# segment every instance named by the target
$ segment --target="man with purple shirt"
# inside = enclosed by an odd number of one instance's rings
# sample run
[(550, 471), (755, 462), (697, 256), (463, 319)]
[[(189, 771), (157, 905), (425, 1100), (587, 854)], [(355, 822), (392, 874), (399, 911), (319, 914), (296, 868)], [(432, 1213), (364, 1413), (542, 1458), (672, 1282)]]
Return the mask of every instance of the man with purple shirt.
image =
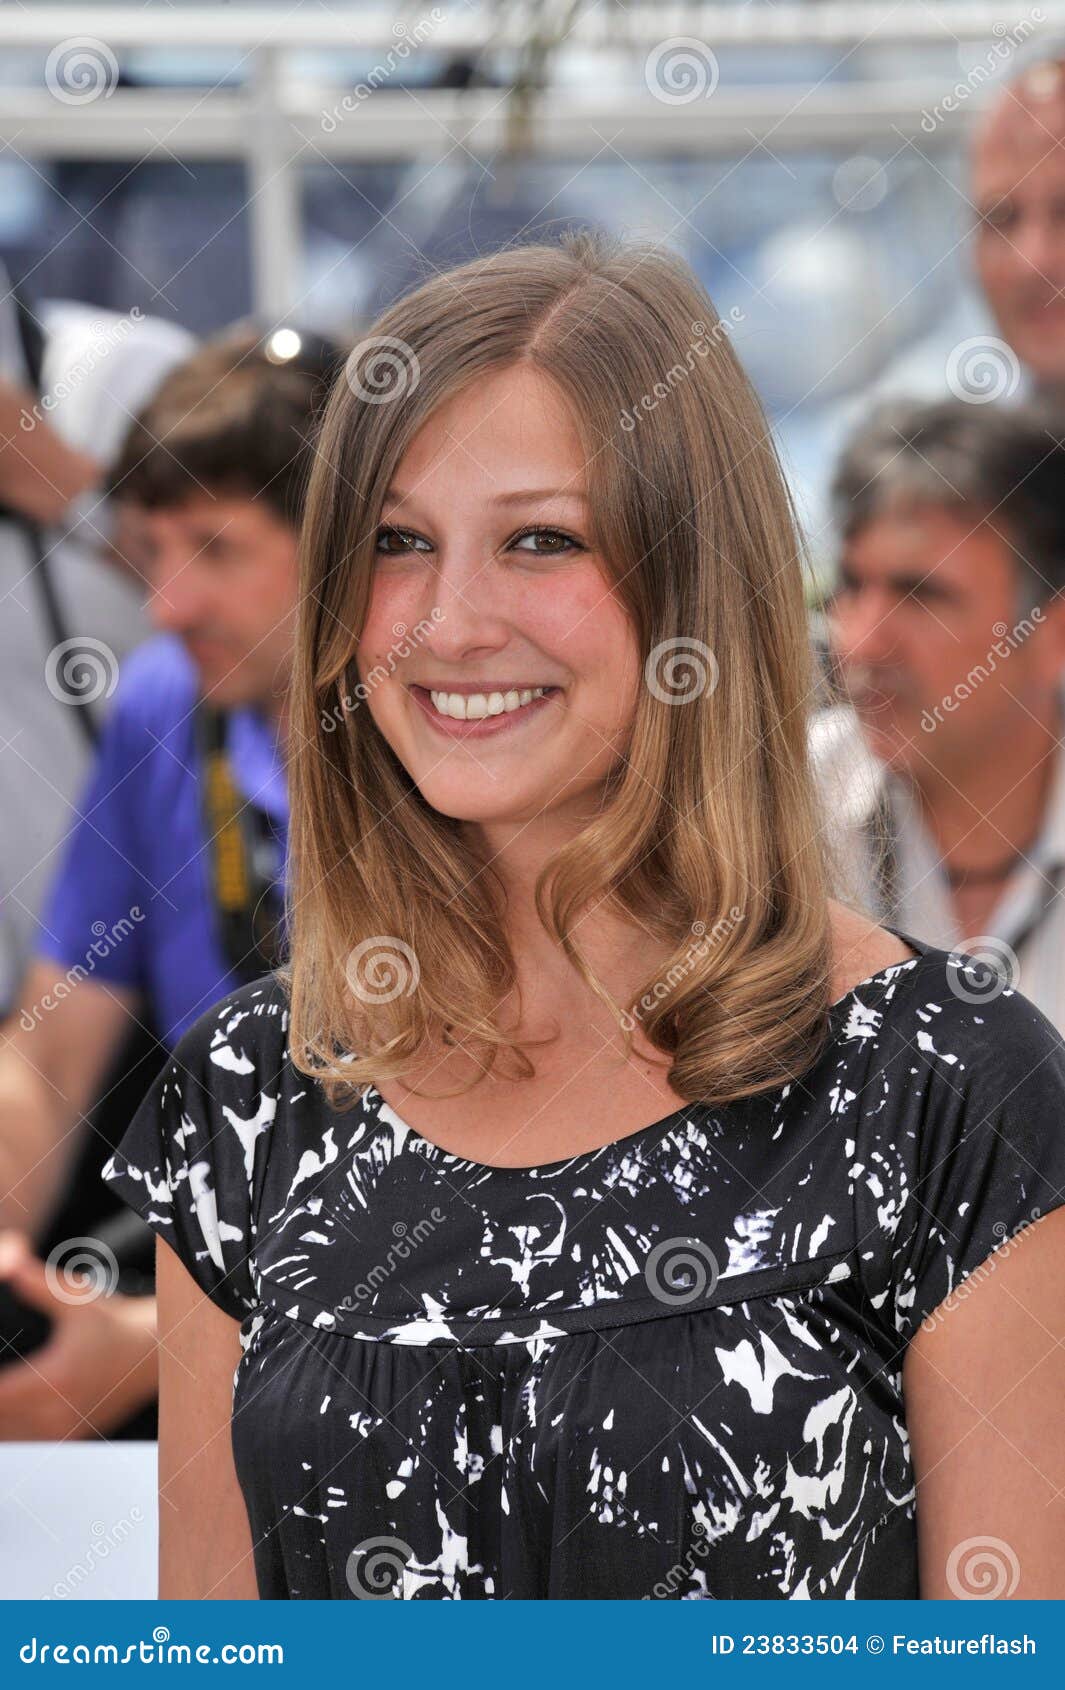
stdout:
[[(144, 644), (125, 661), (108, 728), (43, 913), (37, 946), (38, 976), (49, 958), (65, 971), (80, 963), (94, 984), (134, 994), (152, 1008), (152, 1020), (163, 1043), (170, 1047), (204, 1010), (239, 984), (247, 971), (226, 953), (212, 888), (212, 852), (208, 844), (200, 758), (200, 675), (182, 638), (163, 633)], [(272, 880), (279, 882), (287, 812), (287, 796), (277, 737), (278, 721), (268, 701), (235, 706), (226, 712), (228, 758), (241, 805), (263, 814), (276, 838)], [(40, 1005), (28, 1006), (23, 997), (22, 1026), (42, 1019)], [(267, 964), (252, 952), (248, 966), (263, 973)]]
[[(281, 928), (287, 805), (281, 750), (297, 583), (297, 538), (316, 415), (339, 357), (337, 348), (293, 348), (291, 334), (267, 342), (243, 331), (208, 344), (170, 374), (133, 426), (113, 477), (127, 553), (148, 584), (148, 610), (159, 633), (124, 662), (91, 778), (57, 855), (36, 949), (0, 1048), (0, 1229), (0, 1286), (51, 1321), (51, 1334), (31, 1359), (0, 1365), (0, 1439), (110, 1435), (155, 1396), (154, 1297), (120, 1294), (84, 1296), (62, 1275), (94, 1240), (63, 1236), (49, 1246), (104, 1077), (132, 1028), (147, 1021), (167, 1048), (214, 1000), (273, 965)], [(102, 1291), (115, 1292), (105, 1246), (97, 1276)]]

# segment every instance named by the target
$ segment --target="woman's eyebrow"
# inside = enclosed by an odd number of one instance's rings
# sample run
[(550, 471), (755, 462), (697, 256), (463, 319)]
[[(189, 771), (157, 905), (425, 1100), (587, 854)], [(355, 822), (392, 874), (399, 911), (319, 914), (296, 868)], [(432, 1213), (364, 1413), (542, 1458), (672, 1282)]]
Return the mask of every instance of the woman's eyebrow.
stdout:
[(521, 489), (498, 495), (490, 502), (499, 503), (515, 503), (529, 500), (570, 499), (586, 501), (587, 496), (582, 490), (562, 488), (563, 489)]
[[(588, 505), (588, 495), (575, 488), (551, 487), (522, 487), (508, 493), (494, 493), (486, 503), (492, 505), (511, 505), (548, 504), (549, 500), (570, 500), (571, 504)], [(389, 487), (382, 500), (382, 509), (396, 505), (406, 505), (409, 499), (414, 510), (418, 506), (418, 497), (412, 493), (403, 492), (400, 487)]]
[[(499, 504), (514, 503), (535, 500), (562, 499), (580, 500), (587, 503), (587, 496), (583, 491), (576, 489), (519, 489), (494, 496), (489, 502)], [(405, 503), (412, 495), (392, 486), (385, 494), (385, 499), (390, 502)]]

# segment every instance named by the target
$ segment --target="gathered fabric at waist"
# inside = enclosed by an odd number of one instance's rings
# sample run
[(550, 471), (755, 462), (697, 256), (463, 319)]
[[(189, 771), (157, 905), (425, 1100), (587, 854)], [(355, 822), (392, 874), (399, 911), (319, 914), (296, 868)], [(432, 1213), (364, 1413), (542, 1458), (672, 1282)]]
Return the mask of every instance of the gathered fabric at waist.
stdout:
[[(848, 1251), (843, 1250), (801, 1262), (706, 1278), (705, 1284), (692, 1291), (626, 1289), (618, 1298), (602, 1298), (584, 1305), (555, 1308), (544, 1304), (531, 1313), (498, 1311), (453, 1311), (426, 1295), (424, 1315), (374, 1315), (342, 1303), (331, 1309), (302, 1290), (295, 1294), (290, 1287), (257, 1275), (255, 1283), (260, 1297), (284, 1317), (316, 1329), (372, 1341), (422, 1346), (452, 1343), (465, 1347), (492, 1346), (616, 1327), (740, 1303), (749, 1299), (803, 1292), (819, 1284), (834, 1283), (853, 1277)], [(635, 1282), (641, 1289), (648, 1283), (642, 1278)]]

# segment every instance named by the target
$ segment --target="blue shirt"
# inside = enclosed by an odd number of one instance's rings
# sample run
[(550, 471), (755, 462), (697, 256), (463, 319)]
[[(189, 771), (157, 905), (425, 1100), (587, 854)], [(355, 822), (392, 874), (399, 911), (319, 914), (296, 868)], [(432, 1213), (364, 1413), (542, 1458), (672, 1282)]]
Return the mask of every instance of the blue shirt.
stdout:
[[(194, 722), (199, 686), (197, 670), (179, 638), (164, 635), (147, 641), (125, 660), (94, 765), (43, 912), (36, 950), (81, 977), (138, 990), (142, 994), (159, 1038), (171, 1045), (205, 1010), (240, 984), (225, 957), (216, 930), (202, 792), (202, 762)], [(275, 725), (257, 711), (247, 708), (228, 713), (227, 747), (232, 775), (241, 794), (266, 812), (283, 842), (287, 839), (288, 799)]]

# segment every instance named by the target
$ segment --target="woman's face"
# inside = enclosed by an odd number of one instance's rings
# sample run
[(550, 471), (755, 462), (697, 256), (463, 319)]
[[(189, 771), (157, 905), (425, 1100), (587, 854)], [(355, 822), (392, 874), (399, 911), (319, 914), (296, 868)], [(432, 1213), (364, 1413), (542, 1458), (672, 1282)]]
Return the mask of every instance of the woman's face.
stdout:
[[(381, 515), (371, 606), (357, 653), (357, 667), (373, 720), (429, 804), (444, 814), (473, 823), (523, 822), (552, 810), (586, 818), (597, 802), (597, 790), (628, 743), (641, 667), (635, 634), (590, 539), (583, 452), (565, 401), (553, 382), (524, 364), (484, 376), (440, 407), (417, 434), (398, 467)], [(546, 695), (521, 704), (518, 694), (541, 687)]]

